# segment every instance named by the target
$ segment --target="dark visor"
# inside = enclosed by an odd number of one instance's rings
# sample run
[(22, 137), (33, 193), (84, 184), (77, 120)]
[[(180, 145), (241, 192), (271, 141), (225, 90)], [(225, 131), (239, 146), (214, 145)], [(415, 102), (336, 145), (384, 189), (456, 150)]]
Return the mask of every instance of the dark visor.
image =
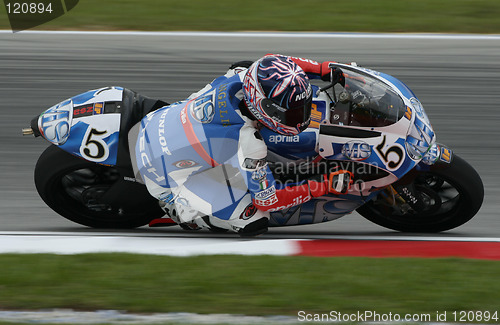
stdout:
[(301, 129), (305, 129), (307, 125), (302, 125), (304, 122), (309, 120), (311, 114), (312, 96), (311, 96), (305, 100), (304, 105), (295, 108), (287, 109), (281, 107), (273, 101), (267, 98), (262, 100), (262, 107), (265, 112), (271, 117), (275, 118), (282, 124), (292, 127), (298, 127), (298, 124), (302, 126)]

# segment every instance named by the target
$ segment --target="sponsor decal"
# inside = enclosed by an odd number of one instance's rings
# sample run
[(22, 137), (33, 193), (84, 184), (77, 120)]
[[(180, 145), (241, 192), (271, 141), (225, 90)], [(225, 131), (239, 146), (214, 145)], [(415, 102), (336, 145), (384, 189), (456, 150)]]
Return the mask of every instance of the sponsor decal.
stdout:
[(411, 103), (415, 109), (418, 115), (423, 115), (423, 107), (422, 105), (418, 99), (414, 97), (413, 96), (410, 100)]
[[(306, 196), (304, 199), (301, 194), (301, 196), (294, 198), (293, 202), (285, 206), (282, 206), (274, 208), (267, 210), (270, 212), (274, 212), (287, 209), (304, 203), (310, 200), (311, 198), (310, 196)], [(277, 199), (276, 202), (274, 203), (277, 203)]]
[(68, 138), (70, 131), (72, 119), (73, 102), (70, 100), (59, 104), (49, 109), (40, 116), (39, 123), (39, 128), (46, 139), (54, 144), (59, 145), (64, 144)]
[(167, 110), (161, 114), (159, 121), (158, 130), (158, 137), (162, 150), (162, 152), (168, 155), (172, 155), (168, 147), (167, 142), (165, 135), (165, 119), (168, 112), (168, 110)]
[(158, 200), (162, 201), (168, 204), (173, 204), (174, 202), (174, 196), (172, 192), (168, 191), (159, 195)]
[(290, 58), (294, 59), (307, 63), (314, 65), (318, 65), (320, 64), (316, 61), (310, 59), (295, 57), (291, 56)]
[(256, 199), (255, 202), (258, 205), (264, 207), (271, 206), (277, 203), (278, 201), (278, 199), (276, 195), (274, 195), (269, 198), (265, 200), (260, 200)]
[(93, 113), (95, 115), (99, 115), (104, 113), (104, 103), (96, 103), (94, 104)]
[(255, 116), (256, 119), (260, 120), (267, 119), (256, 109), (255, 108), (248, 100), (246, 100), (247, 106), (251, 112), (253, 116)]
[(267, 174), (267, 169), (266, 167), (262, 167), (253, 172), (251, 178), (254, 180), (261, 180), (265, 178), (266, 178)]
[(274, 185), (270, 187), (255, 194), (255, 198), (259, 200), (265, 200), (276, 194), (276, 189)]
[(252, 203), (248, 205), (240, 216), (240, 219), (245, 220), (247, 220), (254, 216), (258, 210), (256, 206)]
[(440, 160), (445, 162), (447, 163), (451, 163), (452, 155), (452, 151), (450, 149), (443, 147), (441, 149), (441, 155)]
[(342, 152), (343, 155), (348, 158), (354, 161), (361, 161), (366, 159), (370, 157), (371, 153), (371, 146), (367, 143), (362, 141), (358, 141), (354, 140), (355, 141), (350, 141), (343, 145)]
[(309, 92), (307, 91), (304, 92), (300, 94), (296, 95), (295, 101), (298, 101), (306, 98)]
[(181, 119), (182, 124), (184, 125), (188, 123), (186, 109), (186, 107), (184, 107), (181, 111), (180, 117)]
[[(368, 68), (358, 67), (358, 69), (362, 70), (368, 73), (378, 76), (380, 76), (381, 73), (379, 72)], [(345, 72), (344, 73), (345, 75)]]
[(310, 116), (307, 120), (300, 124), (298, 124), (298, 128), (302, 128), (309, 125), (311, 120), (311, 118)]
[(219, 114), (220, 120), (223, 126), (226, 127), (231, 125), (231, 122), (227, 115), (228, 113), (228, 108), (227, 96), (228, 98), (227, 89), (227, 84), (222, 84), (218, 89), (217, 102), (217, 106), (219, 110)]
[(247, 169), (255, 169), (260, 166), (266, 166), (266, 160), (265, 158), (261, 159), (246, 158), (243, 163), (242, 166)]
[(73, 112), (73, 118), (78, 118), (88, 116), (92, 116), (94, 113), (94, 106), (93, 104), (89, 104), (87, 105), (86, 105), (74, 107)]
[(194, 101), (191, 107), (191, 116), (197, 121), (201, 123), (209, 123), (213, 121), (215, 114), (215, 109), (213, 99), (213, 93), (209, 94), (199, 98)]
[(439, 146), (437, 144), (433, 144), (433, 145), (429, 150), (424, 156), (422, 159), (422, 162), (428, 165), (433, 165), (437, 160), (439, 156), (440, 150)]
[(259, 183), (259, 189), (262, 190), (266, 189), (267, 188), (269, 184), (268, 185), (268, 180), (266, 179), (262, 179)]
[(419, 116), (426, 124), (430, 125), (430, 122), (428, 116), (427, 116), (421, 103), (417, 98), (413, 97), (410, 100), (411, 103), (418, 117)]
[(300, 141), (300, 139), (298, 135), (293, 136), (279, 135), (271, 135), (269, 138), (269, 142), (277, 144), (280, 143), (299, 143)]
[(319, 126), (323, 119), (323, 115), (322, 111), (318, 110), (318, 105), (316, 104), (312, 104), (311, 117), (311, 121), (309, 125), (309, 127), (315, 128), (319, 128)]
[(428, 123), (427, 125), (424, 120), (416, 114), (413, 125), (410, 128), (410, 130), (405, 142), (406, 149), (410, 158), (414, 160), (419, 160), (425, 155), (429, 148), (435, 136), (434, 132)]
[(198, 165), (195, 161), (191, 160), (183, 160), (179, 161), (176, 162), (172, 164), (179, 169), (189, 168)]
[(411, 108), (407, 106), (406, 109), (406, 111), (404, 115), (406, 119), (407, 118), (409, 120), (411, 120), (412, 116), (412, 112)]
[(145, 174), (149, 177), (153, 177), (154, 181), (159, 184), (161, 182), (165, 181), (165, 176), (152, 165), (151, 160), (146, 150), (146, 128), (143, 126), (139, 136), (138, 142), (139, 146), (139, 152), (137, 158), (143, 165), (138, 167), (140, 168), (144, 167), (144, 170), (142, 171), (143, 175)]

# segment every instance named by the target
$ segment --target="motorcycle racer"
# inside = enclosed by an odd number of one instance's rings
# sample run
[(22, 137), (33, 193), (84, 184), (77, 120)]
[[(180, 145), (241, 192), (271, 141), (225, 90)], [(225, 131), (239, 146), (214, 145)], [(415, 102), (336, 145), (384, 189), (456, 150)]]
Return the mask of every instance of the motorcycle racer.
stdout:
[[(330, 69), (329, 62), (320, 63), (306, 59), (269, 54), (255, 62), (243, 61), (233, 64), (225, 75), (218, 78), (184, 101), (176, 103), (149, 114), (143, 122), (136, 147), (138, 167), (149, 192), (163, 203), (168, 216), (177, 223), (186, 228), (230, 229), (244, 236), (257, 235), (267, 231), (269, 213), (305, 203), (312, 198), (322, 196), (328, 193), (344, 194), (352, 182), (352, 174), (346, 170), (313, 176), (294, 183), (279, 183), (267, 163), (267, 147), (258, 130), (265, 128), (284, 136), (295, 136), (307, 128), (311, 119), (312, 89), (309, 78), (320, 78), (326, 81), (344, 83), (344, 77), (338, 69)], [(163, 222), (157, 219), (152, 225)]]

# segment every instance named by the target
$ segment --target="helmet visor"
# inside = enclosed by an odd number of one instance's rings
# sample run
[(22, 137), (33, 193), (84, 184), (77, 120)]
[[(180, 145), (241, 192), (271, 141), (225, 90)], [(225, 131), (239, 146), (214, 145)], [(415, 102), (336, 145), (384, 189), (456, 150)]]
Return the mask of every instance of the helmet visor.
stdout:
[(304, 100), (304, 104), (299, 106), (292, 109), (287, 109), (282, 107), (270, 99), (266, 98), (262, 100), (262, 107), (266, 114), (267, 114), (279, 123), (290, 127), (297, 128), (301, 131), (305, 130), (308, 126), (310, 121), (312, 101), (312, 96), (310, 96)]

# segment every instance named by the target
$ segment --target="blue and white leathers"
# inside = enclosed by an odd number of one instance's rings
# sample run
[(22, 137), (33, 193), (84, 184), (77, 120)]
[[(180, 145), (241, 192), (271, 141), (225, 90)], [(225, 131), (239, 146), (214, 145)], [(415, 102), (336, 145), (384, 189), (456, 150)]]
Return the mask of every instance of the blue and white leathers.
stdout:
[[(243, 95), (242, 90), (242, 78), (246, 70), (238, 71), (230, 70), (226, 75), (218, 78), (197, 93), (190, 96), (187, 100), (169, 105), (151, 113), (142, 120), (136, 148), (136, 160), (142, 178), (151, 194), (176, 210), (181, 223), (197, 222), (204, 216), (217, 217), (209, 220), (216, 226), (237, 230), (249, 222), (269, 214), (251, 207), (252, 199), (252, 186), (256, 192), (258, 185), (253, 186), (252, 174), (261, 167), (258, 162), (263, 162), (267, 154), (267, 148), (250, 119), (242, 115), (238, 107)], [(267, 167), (263, 172), (273, 177)], [(230, 228), (227, 220), (232, 220)]]

